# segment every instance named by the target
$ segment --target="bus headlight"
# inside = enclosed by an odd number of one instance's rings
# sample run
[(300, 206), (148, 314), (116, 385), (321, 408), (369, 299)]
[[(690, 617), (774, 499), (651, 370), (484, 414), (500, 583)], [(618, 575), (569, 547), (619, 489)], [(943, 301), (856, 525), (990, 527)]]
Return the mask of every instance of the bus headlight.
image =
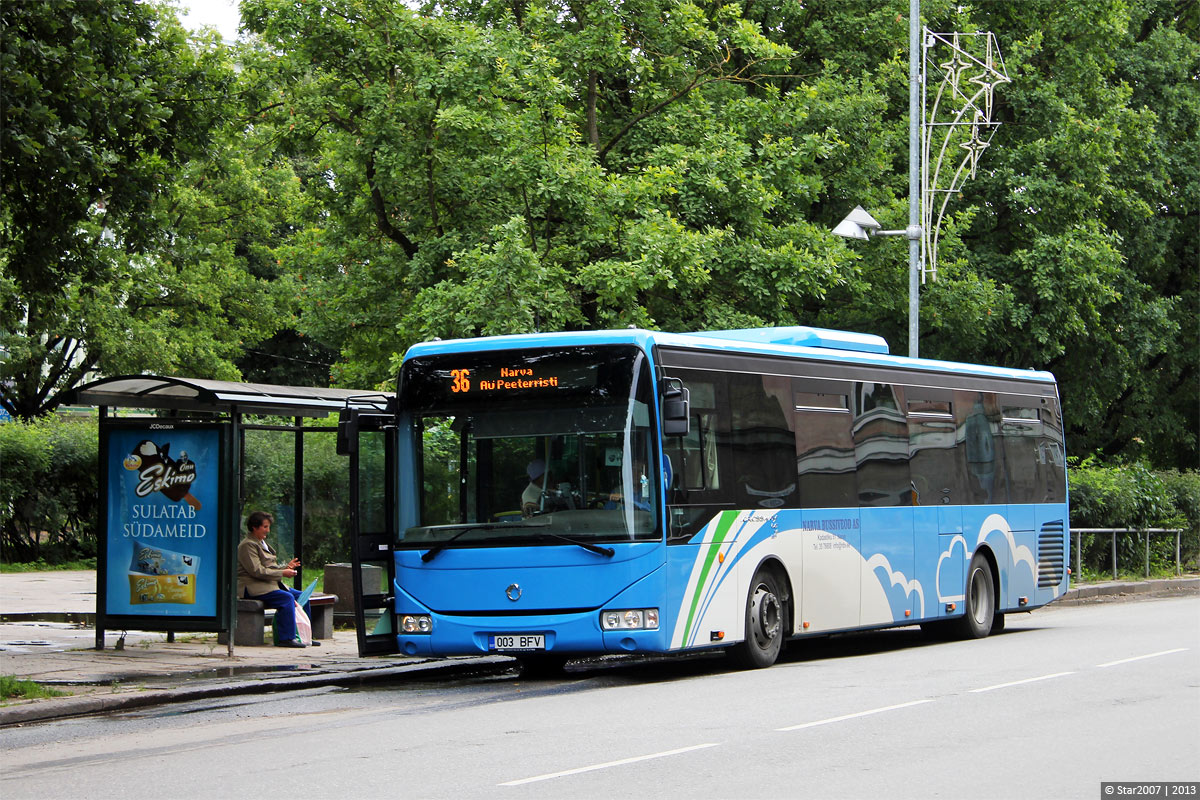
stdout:
[(603, 630), (624, 630), (643, 629), (654, 630), (658, 629), (659, 610), (655, 608), (647, 609), (607, 610), (601, 613), (601, 625)]
[(409, 634), (430, 634), (432, 627), (432, 623), (430, 615), (403, 615), (400, 622), (402, 631)]

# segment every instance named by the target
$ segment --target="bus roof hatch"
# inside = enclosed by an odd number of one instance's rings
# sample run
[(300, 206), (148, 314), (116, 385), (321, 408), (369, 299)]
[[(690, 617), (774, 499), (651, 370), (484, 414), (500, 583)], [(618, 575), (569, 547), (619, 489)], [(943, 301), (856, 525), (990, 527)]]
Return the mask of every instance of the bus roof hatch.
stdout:
[(811, 347), (882, 354), (889, 354), (889, 347), (885, 339), (876, 335), (802, 326), (790, 326), (698, 332), (684, 335), (735, 340), (756, 343)]

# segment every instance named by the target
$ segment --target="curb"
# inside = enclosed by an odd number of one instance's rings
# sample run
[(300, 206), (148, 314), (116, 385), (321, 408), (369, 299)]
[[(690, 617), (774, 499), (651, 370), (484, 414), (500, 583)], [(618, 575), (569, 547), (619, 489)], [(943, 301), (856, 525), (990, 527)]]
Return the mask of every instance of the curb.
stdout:
[(1061, 604), (1070, 605), (1097, 598), (1142, 595), (1165, 596), (1200, 593), (1200, 577), (1179, 577), (1181, 578), (1138, 581), (1117, 581), (1082, 585), (1072, 588), (1056, 601), (1055, 605)]
[(350, 688), (397, 679), (435, 675), (439, 678), (501, 673), (513, 667), (514, 660), (499, 655), (448, 659), (432, 659), (402, 666), (370, 667), (347, 672), (325, 672), (317, 674), (272, 678), (234, 683), (226, 682), (133, 693), (54, 699), (0, 709), (0, 728), (34, 722), (207, 699), (333, 686)]

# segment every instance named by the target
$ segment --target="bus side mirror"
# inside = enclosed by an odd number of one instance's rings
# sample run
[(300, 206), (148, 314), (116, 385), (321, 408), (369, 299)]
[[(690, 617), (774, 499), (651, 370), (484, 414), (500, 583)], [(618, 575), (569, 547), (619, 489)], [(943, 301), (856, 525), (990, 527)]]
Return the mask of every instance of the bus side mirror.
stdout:
[(690, 391), (684, 387), (679, 379), (667, 378), (667, 384), (662, 399), (662, 417), (663, 435), (668, 436), (684, 436), (689, 433), (690, 411)]
[(348, 456), (357, 452), (359, 420), (359, 409), (347, 408), (339, 411), (336, 439), (336, 454), (344, 456)]

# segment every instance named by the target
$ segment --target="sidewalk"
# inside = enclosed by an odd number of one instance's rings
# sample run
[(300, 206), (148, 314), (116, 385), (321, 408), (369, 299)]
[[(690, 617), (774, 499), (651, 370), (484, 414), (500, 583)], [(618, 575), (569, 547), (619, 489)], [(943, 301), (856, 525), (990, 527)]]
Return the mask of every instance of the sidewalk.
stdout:
[[(237, 647), (231, 659), (214, 634), (178, 634), (171, 644), (163, 633), (129, 631), (122, 650), (115, 649), (122, 631), (107, 631), (104, 650), (95, 650), (95, 572), (0, 573), (0, 675), (10, 675), (69, 692), (69, 696), (31, 700), (9, 699), (0, 704), (0, 726), (176, 702), (331, 685), (356, 686), (371, 682), (502, 671), (514, 664), (512, 658), (493, 656), (435, 659), (397, 656), (358, 658), (355, 631), (335, 631), (333, 639), (303, 650), (268, 647)], [(1088, 584), (1071, 589), (1058, 603), (1067, 604), (1110, 601), (1124, 598), (1200, 594), (1200, 577), (1186, 576), (1178, 579)]]
[(0, 700), (0, 726), (85, 714), (207, 698), (333, 685), (348, 686), (420, 675), (504, 669), (515, 662), (506, 656), (438, 659), (399, 656), (359, 658), (354, 630), (335, 630), (333, 640), (321, 640), (321, 646), (302, 649), (238, 646), (230, 659), (226, 644), (218, 644), (216, 634), (176, 634), (176, 642), (167, 642), (165, 632), (128, 631), (121, 650), (116, 649), (123, 631), (106, 631), (104, 650), (95, 650), (95, 571), (51, 571), (38, 573), (3, 573), (0, 581), (0, 674), (30, 680), (71, 694), (62, 697)]

